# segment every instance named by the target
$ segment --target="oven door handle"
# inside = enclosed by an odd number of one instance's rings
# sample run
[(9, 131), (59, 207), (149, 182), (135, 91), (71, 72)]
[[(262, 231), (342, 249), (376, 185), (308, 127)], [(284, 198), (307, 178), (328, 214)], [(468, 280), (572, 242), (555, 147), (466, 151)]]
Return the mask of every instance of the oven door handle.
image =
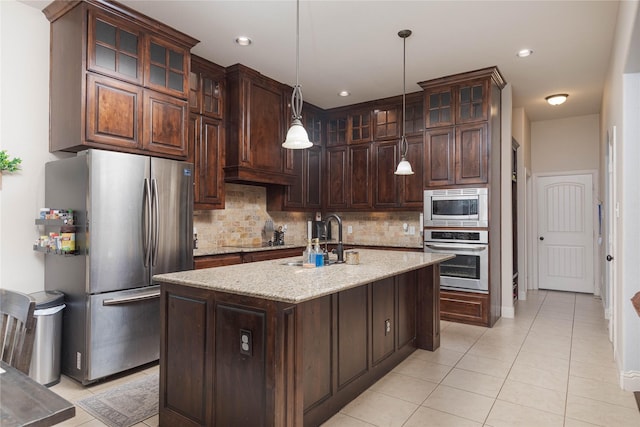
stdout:
[(457, 245), (453, 244), (449, 245), (440, 245), (425, 243), (426, 247), (436, 250), (461, 250), (479, 252), (487, 250), (488, 246), (484, 245), (473, 246), (471, 245)]

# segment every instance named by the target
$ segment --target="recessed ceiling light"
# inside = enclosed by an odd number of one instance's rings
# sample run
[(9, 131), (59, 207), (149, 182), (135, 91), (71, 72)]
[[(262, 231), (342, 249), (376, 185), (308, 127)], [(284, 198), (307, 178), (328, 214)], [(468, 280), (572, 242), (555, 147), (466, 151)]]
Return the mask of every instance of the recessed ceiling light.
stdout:
[(549, 104), (554, 106), (562, 104), (566, 101), (569, 95), (567, 94), (555, 94), (553, 95), (547, 96), (545, 99)]
[(245, 36), (240, 36), (235, 39), (235, 42), (241, 46), (249, 46), (252, 42), (252, 41), (249, 37)]
[(350, 92), (349, 92), (345, 90), (338, 92), (338, 95), (342, 97), (346, 97), (350, 95)]
[(523, 49), (519, 51), (518, 51), (516, 55), (521, 58), (524, 58), (530, 56), (533, 52), (533, 50), (531, 49)]

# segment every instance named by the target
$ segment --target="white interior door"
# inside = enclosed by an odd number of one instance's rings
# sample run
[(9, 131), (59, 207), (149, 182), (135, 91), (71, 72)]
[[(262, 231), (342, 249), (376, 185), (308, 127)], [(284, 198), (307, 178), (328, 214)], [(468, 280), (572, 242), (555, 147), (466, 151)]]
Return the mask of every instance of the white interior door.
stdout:
[(540, 289), (545, 289), (589, 293), (594, 293), (593, 268), (593, 223), (592, 200), (592, 175), (572, 175), (541, 177), (537, 179), (538, 231), (538, 284)]

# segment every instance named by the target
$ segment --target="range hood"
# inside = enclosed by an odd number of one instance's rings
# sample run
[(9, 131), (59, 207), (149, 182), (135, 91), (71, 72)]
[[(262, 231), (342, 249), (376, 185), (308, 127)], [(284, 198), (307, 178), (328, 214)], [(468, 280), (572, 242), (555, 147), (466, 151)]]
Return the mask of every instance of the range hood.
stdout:
[(236, 183), (254, 185), (280, 185), (287, 186), (292, 185), (300, 178), (295, 175), (272, 171), (239, 166), (224, 167), (225, 177), (225, 182), (230, 183)]

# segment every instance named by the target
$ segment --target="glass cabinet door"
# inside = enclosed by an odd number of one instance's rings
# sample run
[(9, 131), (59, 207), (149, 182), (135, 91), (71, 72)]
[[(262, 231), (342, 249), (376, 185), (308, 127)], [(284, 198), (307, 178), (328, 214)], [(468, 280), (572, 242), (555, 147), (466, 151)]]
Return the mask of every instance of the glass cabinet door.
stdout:
[(102, 74), (106, 74), (127, 81), (140, 84), (142, 82), (141, 37), (138, 30), (134, 29), (118, 19), (113, 17), (107, 16), (95, 11), (89, 11), (89, 20), (88, 45), (87, 51), (88, 69)]
[(189, 55), (187, 50), (181, 47), (170, 44), (154, 37), (147, 37), (148, 63), (145, 67), (145, 74), (144, 85), (150, 88), (176, 96), (186, 98), (189, 90)]

